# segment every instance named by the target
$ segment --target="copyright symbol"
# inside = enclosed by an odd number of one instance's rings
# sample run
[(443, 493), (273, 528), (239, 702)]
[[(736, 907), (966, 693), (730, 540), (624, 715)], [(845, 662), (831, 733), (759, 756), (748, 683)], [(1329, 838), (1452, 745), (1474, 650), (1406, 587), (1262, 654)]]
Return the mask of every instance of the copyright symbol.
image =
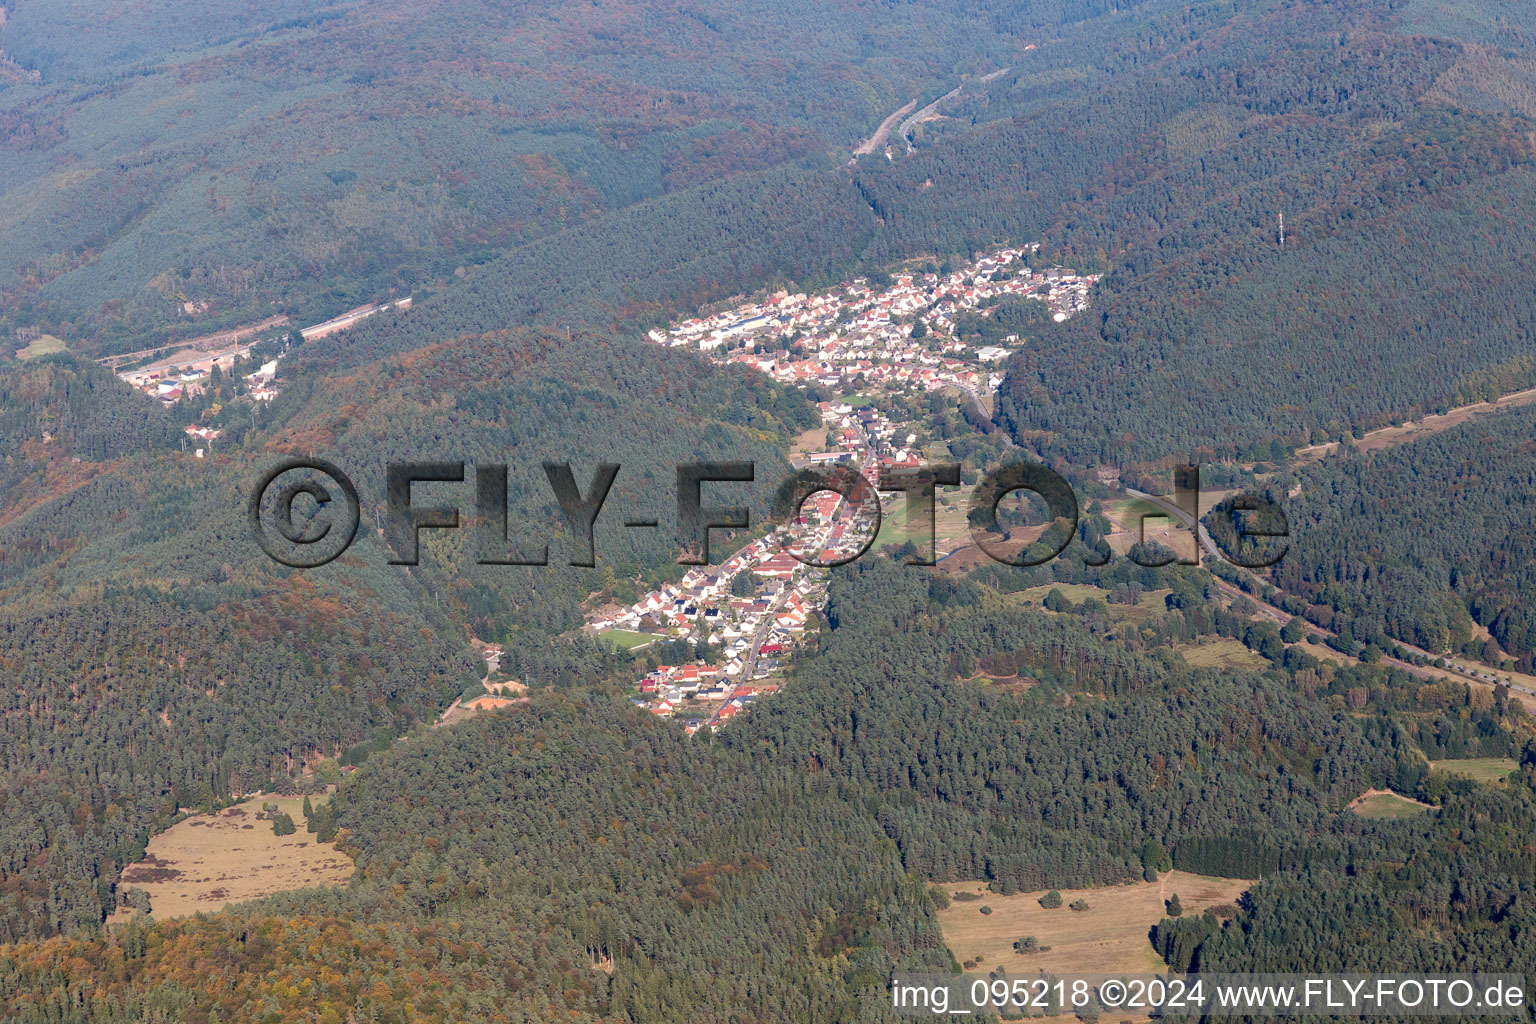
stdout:
[(1127, 993), (1125, 983), (1111, 979), (1099, 987), (1099, 1000), (1102, 1005), (1107, 1008), (1118, 1006), (1125, 1000)]
[[(292, 568), (315, 568), (333, 561), (351, 545), (360, 524), (360, 503), (352, 480), (334, 464), (323, 460), (295, 458), (283, 461), (266, 473), (252, 492), (247, 515), (259, 547), (275, 561)], [(346, 509), (342, 513), (331, 508), (338, 492)], [(280, 479), (291, 474), (293, 479), (280, 483)], [(297, 502), (302, 494), (310, 500)]]

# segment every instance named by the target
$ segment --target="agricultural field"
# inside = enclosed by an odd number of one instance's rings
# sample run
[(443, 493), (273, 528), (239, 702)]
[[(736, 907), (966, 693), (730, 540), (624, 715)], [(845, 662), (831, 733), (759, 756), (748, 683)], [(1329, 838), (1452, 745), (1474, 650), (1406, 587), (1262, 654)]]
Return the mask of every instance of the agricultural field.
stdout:
[(1431, 805), (1407, 798), (1390, 791), (1369, 790), (1351, 802), (1348, 808), (1361, 817), (1373, 819), (1394, 819), (1411, 818), (1431, 809)]
[(1123, 501), (1105, 502), (1104, 511), (1112, 526), (1112, 530), (1106, 540), (1116, 555), (1123, 556), (1136, 544), (1143, 541), (1160, 544), (1176, 554), (1181, 561), (1193, 560), (1197, 552), (1194, 535), (1159, 507), (1139, 499), (1128, 499)]
[(1517, 763), (1511, 758), (1468, 758), (1461, 759), (1431, 760), (1430, 764), (1431, 768), (1486, 784), (1500, 783), (1517, 768)]
[[(1166, 915), (1165, 901), (1178, 894), (1186, 915), (1233, 903), (1253, 882), (1248, 880), (1213, 878), (1173, 870), (1155, 881), (1077, 890), (1061, 890), (1062, 906), (1050, 910), (1039, 906), (1040, 892), (1003, 896), (988, 891), (984, 882), (948, 883), (939, 886), (952, 895), (951, 905), (937, 914), (946, 943), (958, 962), (990, 970), (1002, 965), (1007, 971), (1092, 973), (1156, 971), (1167, 967), (1149, 943), (1148, 930)], [(1030, 954), (1015, 953), (1014, 942), (1033, 935), (1046, 950)], [(1081, 912), (1070, 909), (1069, 904), (1081, 898), (1089, 907)], [(969, 894), (977, 899), (953, 899), (953, 893)], [(992, 908), (990, 915), (979, 912), (983, 905)]]
[[(937, 558), (969, 542), (969, 527), (966, 517), (968, 497), (941, 496), (935, 504), (933, 538)], [(873, 546), (875, 551), (886, 545), (901, 545), (909, 541), (920, 549), (926, 548), (928, 541), (926, 523), (912, 523), (905, 497), (898, 495), (891, 510), (882, 516), (880, 531)]]
[[(313, 886), (346, 884), (353, 872), (353, 862), (332, 844), (320, 844), (305, 828), (301, 798), (267, 796), (256, 797), (213, 814), (191, 816), (150, 840), (145, 859), (124, 869), (122, 886), (144, 890), (149, 895), (151, 916), (158, 920), (216, 911), (229, 904)], [(298, 831), (288, 836), (275, 836), (270, 821), (256, 818), (264, 803), (274, 803), (293, 818)]]

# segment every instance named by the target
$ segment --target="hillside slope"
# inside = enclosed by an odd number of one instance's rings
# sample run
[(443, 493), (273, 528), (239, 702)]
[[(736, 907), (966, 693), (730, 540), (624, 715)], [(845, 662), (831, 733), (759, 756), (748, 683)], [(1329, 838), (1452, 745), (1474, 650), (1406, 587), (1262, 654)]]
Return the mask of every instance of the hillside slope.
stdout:
[[(619, 517), (646, 511), (673, 522), (675, 462), (751, 458), (761, 467), (758, 484), (740, 493), (761, 517), (786, 466), (781, 450), (816, 417), (803, 399), (734, 372), (711, 371), (679, 353), (660, 360), (633, 341), (527, 332), (489, 334), (365, 366), (352, 375), (294, 381), (272, 425), (209, 459), (182, 452), (158, 405), (63, 357), (0, 369), (0, 394), (37, 394), (34, 402), (13, 401), (5, 429), (32, 458), (0, 501), (0, 660), (10, 681), (1, 715), (0, 822), (0, 936), (10, 939), (97, 924), (114, 906), (116, 872), (180, 806), (201, 806), (285, 779), (319, 756), (360, 761), (370, 749), (436, 714), (484, 671), (466, 641), (466, 626), (492, 638), (528, 637), (508, 651), (507, 666), (535, 683), (566, 684), (603, 676), (610, 654), (585, 644), (570, 649), (550, 637), (580, 625), (580, 602), (633, 576), (680, 574), (670, 528), (655, 538), (626, 536)], [(392, 554), (372, 527), (384, 512), (386, 462), (445, 459), (509, 465), (510, 521), (550, 544), (550, 569), (478, 565), (466, 534), (475, 510), (472, 482), (457, 490), (467, 529), (428, 537), (420, 573), (386, 564)], [(246, 523), (246, 501), (264, 469), (289, 454), (332, 459), (357, 479), (367, 528), (339, 561), (309, 573), (282, 568), (260, 552)], [(601, 569), (571, 570), (556, 502), (540, 464), (569, 460), (583, 489), (600, 460), (624, 466), (598, 526)]]

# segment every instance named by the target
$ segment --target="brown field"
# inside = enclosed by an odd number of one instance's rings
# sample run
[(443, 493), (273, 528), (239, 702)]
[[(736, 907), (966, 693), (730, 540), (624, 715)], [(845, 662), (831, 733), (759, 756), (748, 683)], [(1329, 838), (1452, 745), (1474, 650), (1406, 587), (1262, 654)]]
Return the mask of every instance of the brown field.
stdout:
[[(996, 560), (976, 544), (967, 527), (963, 535), (957, 539), (958, 543), (947, 555), (941, 554), (940, 566), (947, 572), (962, 574), (979, 567), (994, 564)], [(1033, 525), (1014, 528), (1006, 539), (999, 534), (985, 533), (983, 537), (989, 548), (1001, 558), (1014, 558), (1045, 532), (1047, 525)], [(942, 525), (935, 528), (942, 531)]]
[(1199, 496), (1198, 512), (1200, 517), (1204, 517), (1222, 501), (1235, 494), (1239, 493), (1237, 489), (1202, 489)]
[[(1234, 901), (1253, 881), (1213, 878), (1173, 870), (1154, 882), (1080, 890), (1061, 890), (1063, 907), (1047, 910), (1037, 904), (1042, 892), (1003, 896), (988, 892), (984, 882), (942, 883), (944, 891), (980, 893), (980, 900), (955, 902), (937, 915), (947, 944), (958, 962), (977, 961), (977, 970), (1001, 967), (1011, 971), (1047, 971), (1081, 973), (1144, 972), (1166, 968), (1149, 943), (1148, 930), (1165, 916), (1165, 901), (1177, 892), (1187, 914)], [(1033, 934), (1048, 951), (1023, 955), (1013, 952), (1014, 941)], [(1089, 910), (1073, 911), (1066, 905), (1080, 898), (1089, 903)], [(990, 916), (979, 913), (982, 905), (993, 908)]]
[[(1140, 498), (1125, 498), (1104, 502), (1104, 514), (1111, 521), (1112, 530), (1106, 541), (1118, 556), (1125, 556), (1131, 547), (1143, 539), (1143, 531), (1147, 541), (1160, 543), (1178, 555), (1181, 561), (1192, 561), (1200, 554), (1194, 534), (1157, 505)], [(1221, 501), (1238, 492), (1228, 490), (1201, 490), (1199, 497), (1198, 514), (1204, 516)]]
[[(1197, 544), (1193, 533), (1179, 524), (1170, 514), (1159, 507), (1142, 499), (1129, 498), (1104, 503), (1104, 511), (1113, 528), (1106, 541), (1117, 555), (1123, 556), (1137, 543), (1143, 541), (1160, 543), (1183, 560), (1193, 560), (1197, 553)], [(1207, 495), (1202, 491), (1201, 503), (1203, 512)]]
[[(214, 814), (189, 817), (149, 841), (146, 859), (124, 869), (122, 886), (145, 890), (150, 896), (152, 917), (159, 920), (215, 911), (229, 904), (295, 889), (347, 883), (353, 871), (353, 862), (331, 844), (320, 844), (305, 830), (301, 799), (270, 796), (257, 797)], [(255, 817), (264, 802), (274, 802), (294, 819), (298, 832), (288, 836), (274, 836), (270, 821)]]
[(810, 428), (798, 435), (790, 451), (790, 458), (799, 457), (812, 452), (824, 451), (827, 441), (827, 430), (825, 426)]

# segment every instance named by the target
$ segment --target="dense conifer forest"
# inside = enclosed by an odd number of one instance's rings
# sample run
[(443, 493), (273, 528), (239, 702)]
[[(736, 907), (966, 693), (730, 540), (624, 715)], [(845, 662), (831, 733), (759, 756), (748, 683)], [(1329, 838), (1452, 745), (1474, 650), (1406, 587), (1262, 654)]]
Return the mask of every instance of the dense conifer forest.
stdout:
[[(966, 27), (972, 70), (995, 60), (1004, 75), (969, 87), (945, 117), (916, 127), (911, 156), (836, 158), (859, 137), (842, 103), (806, 98), (799, 109), (757, 79), (740, 83), (771, 124), (751, 147), (710, 146), (754, 157), (713, 162), (684, 147), (691, 173), (641, 187), (637, 164), (665, 167), (671, 156), (631, 144), (617, 123), (585, 139), (555, 170), (549, 154), (496, 154), (538, 133), (510, 113), (531, 102), (515, 93), (486, 98), (484, 83), (452, 82), (459, 104), (418, 111), (436, 137), (451, 123), (474, 157), (444, 158), (413, 192), (372, 195), (368, 176), (404, 174), (401, 168), (321, 170), (335, 159), (292, 162), (239, 196), (244, 208), (294, 173), (316, 176), (317, 222), (337, 222), (346, 208), (393, 209), (391, 232), (422, 211), (421, 241), (388, 241), (364, 219), (339, 229), (356, 237), (245, 286), (248, 300), (215, 303), (232, 315), (258, 297), (302, 316), (337, 310), (385, 290), (437, 295), (408, 331), (371, 330), (392, 351), (516, 322), (625, 319), (784, 278), (806, 282), (907, 256), (956, 254), (1000, 239), (1041, 238), (1052, 258), (1108, 274), (1090, 316), (1032, 331), (1011, 365), (1001, 414), (1046, 454), (1081, 463), (1138, 463), (1196, 451), (1218, 458), (1255, 457), (1529, 385), (1527, 290), (1516, 284), (1530, 269), (1530, 116), (1536, 113), (1518, 54), (1524, 14), (1511, 13), (1496, 31), (1473, 11), (1361, 0), (1332, 5), (1263, 2), (1238, 7), (1137, 4), (908, 9), (902, 29), (918, 32), (926, 17)], [(231, 249), (218, 229), (231, 181), (209, 182), (207, 237), (219, 237), (221, 268), (181, 266), (171, 280), (125, 295), (106, 267), (129, 256), (143, 266), (150, 224), (178, 209), (165, 182), (149, 187), (120, 230), (34, 276), (0, 327), (34, 325), (107, 343), (91, 323), (168, 322), (205, 292), (187, 280), (226, 273)], [(358, 13), (245, 28), (261, 37), (246, 60), (304, 40), (358, 56)], [(394, 96), (415, 83), (336, 67), (319, 73), (335, 92), (305, 116), (326, 119), (359, 96)], [(937, 87), (937, 66), (913, 58), (860, 101), (898, 107), (903, 94)], [(542, 214), (498, 209), (523, 187), (484, 196), (495, 160), (523, 169)], [(20, 13), (4, 31), (17, 58), (85, 74), (38, 42)], [(680, 95), (674, 116), (697, 147), (707, 131), (734, 132)], [(632, 32), (639, 19), (602, 44), (628, 54), (630, 75), (659, 59)], [(130, 88), (143, 91), (180, 64), (154, 64), (156, 48), (122, 44), (121, 60), (159, 69)], [(15, 84), (0, 87), (31, 124), (53, 103)], [(35, 133), (8, 158), (30, 167), (63, 142)], [(220, 81), (232, 56), (189, 57), (199, 80)], [(1055, 31), (1049, 45), (1011, 54), (1005, 33), (1043, 34)], [(741, 40), (725, 22), (700, 12), (688, 31)], [(542, 120), (601, 109), (579, 90)], [(375, 266), (337, 274), (352, 244)], [(75, 278), (102, 280), (99, 297), (80, 305)], [(847, 37), (836, 28), (817, 34), (827, 61)], [(441, 25), (416, 25), (426, 47), (445, 46)], [(187, 172), (174, 160), (141, 172), (152, 178)], [(306, 279), (333, 282), (330, 295), (303, 295)], [(121, 83), (89, 101), (110, 110)], [(516, 126), (484, 139), (499, 117)], [(804, 137), (799, 151), (776, 132)]]
[(1507, 658), (1528, 669), (1536, 652), (1536, 639), (1529, 611), (1535, 564), (1529, 536), (1533, 487), (1536, 483), (1535, 413), (1525, 407), (1474, 418), (1445, 432), (1407, 442), (1381, 452), (1343, 452), (1297, 473), (1301, 494), (1286, 501), (1287, 517), (1308, 539), (1273, 571), (1275, 584), (1315, 605), (1308, 616), (1321, 625), (1346, 629), (1352, 639), (1365, 644), (1385, 637), (1405, 641), (1436, 654), (1465, 654), (1498, 665)]
[[(743, 494), (764, 516), (774, 485), (786, 472), (782, 440), (815, 418), (800, 395), (732, 372), (703, 373), (685, 356), (664, 357), (596, 339), (525, 331), (465, 340), (320, 387), (297, 384), (259, 423), (260, 444), (198, 461), (175, 445), (165, 411), (94, 366), (61, 355), (23, 364), (0, 376), (0, 389), (25, 397), (8, 407), (7, 428), (24, 457), (12, 459), (0, 537), (0, 644), (9, 680), (4, 745), (3, 930), (7, 939), (96, 925), (115, 905), (115, 876), (179, 807), (203, 807), (297, 773), (318, 756), (360, 761), (371, 739), (387, 740), (434, 716), (478, 676), (464, 629), (511, 641), (508, 667), (553, 684), (612, 669), (613, 652), (549, 639), (580, 624), (579, 602), (606, 587), (633, 587), (636, 574), (680, 573), (669, 538), (637, 539), (619, 525), (620, 509), (674, 515), (676, 462), (752, 457), (762, 467), (760, 482)], [(384, 462), (449, 458), (509, 466), (510, 521), (553, 552), (550, 568), (479, 566), (475, 546), (459, 535), (428, 535), (419, 576), (385, 564), (392, 554), (372, 529), (337, 565), (312, 573), (284, 570), (253, 546), (244, 517), (245, 493), (279, 453), (320, 446), (355, 475), (372, 524), (384, 506)], [(558, 506), (540, 465), (544, 459), (570, 460), (582, 479), (599, 460), (622, 465), (598, 531), (603, 569), (571, 569)], [(475, 499), (467, 490), (458, 497), (467, 517)]]
[[(340, 840), (359, 862), (350, 888), (293, 893), (205, 918), (16, 946), (0, 955), (0, 986), (9, 1013), (63, 1020), (226, 1019), (359, 1009), (380, 1020), (545, 1019), (553, 1012), (589, 1020), (864, 1020), (892, 971), (948, 967), (926, 881), (983, 877), (998, 891), (1122, 882), (1160, 864), (1262, 880), (1229, 925), (1162, 922), (1155, 942), (1176, 967), (1254, 971), (1314, 968), (1515, 970), (1529, 958), (1531, 857), (1521, 838), (1536, 822), (1536, 754), (1529, 717), (1515, 706), (1380, 666), (1340, 667), (1288, 650), (1261, 673), (1190, 669), (1172, 645), (1221, 611), (1202, 572), (1187, 569), (1162, 617), (1111, 645), (1090, 613), (1019, 611), (992, 583), (932, 576), (883, 560), (838, 571), (829, 637), (778, 700), (711, 743), (694, 742), (598, 685), (543, 691), (528, 705), (446, 729), (421, 729), (370, 758), (334, 799)], [(1522, 750), (1522, 775), (1497, 788), (1430, 772), (1419, 744), (1460, 710)], [(1425, 819), (1368, 822), (1343, 809), (1355, 793), (1389, 785), (1439, 805)], [(964, 679), (968, 664), (1036, 681), (1025, 691)], [(1295, 941), (1299, 933), (1331, 935), (1325, 955)], [(1423, 938), (1430, 921), (1451, 941)]]

